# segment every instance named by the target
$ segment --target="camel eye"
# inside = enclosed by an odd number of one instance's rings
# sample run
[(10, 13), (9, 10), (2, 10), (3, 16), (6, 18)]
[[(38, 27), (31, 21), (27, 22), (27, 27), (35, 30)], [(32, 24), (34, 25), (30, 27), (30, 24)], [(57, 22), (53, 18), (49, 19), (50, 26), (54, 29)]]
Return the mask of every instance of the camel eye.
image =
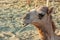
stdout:
[(41, 14), (38, 14), (39, 19), (42, 19), (44, 15), (45, 14), (39, 13)]

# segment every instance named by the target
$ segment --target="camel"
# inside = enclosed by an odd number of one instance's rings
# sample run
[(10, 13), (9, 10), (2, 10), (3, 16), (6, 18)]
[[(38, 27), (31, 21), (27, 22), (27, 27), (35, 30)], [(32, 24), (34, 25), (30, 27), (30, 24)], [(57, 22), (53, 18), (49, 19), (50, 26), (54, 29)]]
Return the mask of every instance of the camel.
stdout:
[(23, 21), (24, 25), (32, 24), (38, 29), (40, 38), (42, 39), (40, 40), (60, 40), (60, 36), (56, 35), (55, 33), (56, 27), (52, 19), (51, 13), (52, 15), (53, 11), (53, 7), (49, 8), (50, 7), (42, 6), (44, 7), (40, 7), (37, 9), (32, 10), (29, 12), (27, 12), (26, 16), (22, 19), (24, 19), (24, 23)]

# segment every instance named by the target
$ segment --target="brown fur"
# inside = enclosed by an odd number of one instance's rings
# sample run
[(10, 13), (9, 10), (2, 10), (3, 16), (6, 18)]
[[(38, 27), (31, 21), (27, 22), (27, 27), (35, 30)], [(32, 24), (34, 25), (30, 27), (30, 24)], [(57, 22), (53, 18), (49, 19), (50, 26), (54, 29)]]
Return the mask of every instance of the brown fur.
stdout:
[[(40, 26), (42, 24), (35, 22), (31, 24), (35, 25), (35, 26), (38, 30), (39, 31), (39, 34), (42, 40), (47, 40), (47, 37), (48, 35), (46, 34), (45, 36), (45, 33), (48, 33), (45, 31), (43, 26)], [(54, 32), (55, 32), (56, 29), (54, 22), (52, 21), (52, 27)], [(47, 35), (47, 36), (46, 35)]]

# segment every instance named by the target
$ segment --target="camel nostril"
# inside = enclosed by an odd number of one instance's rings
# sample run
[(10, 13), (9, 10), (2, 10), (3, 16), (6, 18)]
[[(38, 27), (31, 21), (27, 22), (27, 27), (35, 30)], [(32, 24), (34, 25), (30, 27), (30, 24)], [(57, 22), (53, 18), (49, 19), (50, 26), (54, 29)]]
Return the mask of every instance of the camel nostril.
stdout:
[(25, 25), (27, 25), (23, 23), (23, 27)]
[(24, 24), (23, 23), (23, 25), (24, 25)]
[(22, 25), (25, 27), (25, 24)]
[(28, 25), (30, 23), (26, 23), (22, 25), (24, 26), (24, 27)]

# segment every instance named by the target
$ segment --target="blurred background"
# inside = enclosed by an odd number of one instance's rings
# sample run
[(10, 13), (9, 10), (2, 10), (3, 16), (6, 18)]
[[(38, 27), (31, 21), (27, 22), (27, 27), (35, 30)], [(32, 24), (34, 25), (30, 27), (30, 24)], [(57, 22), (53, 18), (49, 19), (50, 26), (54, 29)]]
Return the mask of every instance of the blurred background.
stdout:
[[(0, 40), (40, 40), (38, 31), (37, 30), (34, 26), (35, 25), (30, 24), (26, 27), (24, 28), (22, 24), (23, 23), (22, 16), (25, 14), (27, 14), (25, 13), (31, 10), (36, 8), (37, 7), (43, 6), (46, 5), (47, 0), (0, 0)], [(54, 21), (56, 26), (58, 29), (59, 31), (60, 29), (60, 0), (55, 0), (54, 4), (55, 10), (55, 14), (52, 14), (53, 18), (53, 22)], [(52, 3), (54, 1), (50, 0), (49, 3), (49, 7), (53, 6)]]

